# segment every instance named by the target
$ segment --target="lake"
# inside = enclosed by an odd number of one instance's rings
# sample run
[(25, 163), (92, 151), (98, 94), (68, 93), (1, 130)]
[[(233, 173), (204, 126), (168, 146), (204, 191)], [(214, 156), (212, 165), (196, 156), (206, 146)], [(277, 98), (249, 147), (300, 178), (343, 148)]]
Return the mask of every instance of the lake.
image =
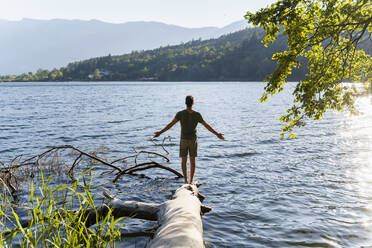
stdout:
[[(202, 126), (198, 126), (199, 146), (195, 179), (202, 183), (199, 189), (206, 198), (204, 203), (214, 209), (203, 217), (204, 238), (208, 247), (358, 247), (372, 245), (372, 97), (361, 97), (357, 103), (363, 115), (351, 116), (347, 113), (327, 113), (322, 122), (311, 122), (303, 128), (296, 130), (297, 137), (291, 140), (280, 138), (281, 123), (277, 120), (291, 103), (291, 95), (287, 90), (263, 104), (258, 101), (263, 91), (263, 84), (256, 82), (102, 82), (66, 82), (60, 83), (0, 83), (0, 161), (8, 161), (17, 155), (31, 156), (46, 150), (48, 146), (69, 144), (88, 151), (98, 150), (104, 148), (106, 157), (111, 160), (133, 154), (133, 149), (163, 152), (160, 146), (154, 146), (150, 139), (154, 132), (160, 130), (173, 119), (177, 111), (184, 109), (184, 97), (190, 93), (196, 98), (194, 107), (215, 130), (224, 133), (226, 141), (219, 140)], [(124, 176), (114, 185), (109, 183), (113, 175), (104, 174), (95, 179), (97, 196), (107, 187), (119, 199), (161, 203), (169, 198), (172, 192), (183, 183), (183, 179), (175, 179), (169, 172), (158, 170), (143, 171), (149, 178)], [(162, 136), (172, 136), (171, 140), (165, 142), (171, 162), (166, 165), (181, 171), (178, 149), (180, 128), (178, 124)], [(128, 220), (128, 228), (140, 230), (153, 227), (155, 223)], [(126, 247), (143, 247), (147, 239), (127, 239)], [(27, 186), (21, 190), (27, 196)]]

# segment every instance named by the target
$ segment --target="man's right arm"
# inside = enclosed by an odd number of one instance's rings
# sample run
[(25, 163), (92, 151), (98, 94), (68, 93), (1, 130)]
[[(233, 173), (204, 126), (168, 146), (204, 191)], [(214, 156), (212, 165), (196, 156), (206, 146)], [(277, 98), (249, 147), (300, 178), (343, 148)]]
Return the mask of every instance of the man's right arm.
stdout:
[(179, 121), (178, 120), (177, 118), (174, 118), (167, 126), (160, 131), (159, 132), (155, 132), (154, 138), (159, 137), (160, 135), (168, 130)]

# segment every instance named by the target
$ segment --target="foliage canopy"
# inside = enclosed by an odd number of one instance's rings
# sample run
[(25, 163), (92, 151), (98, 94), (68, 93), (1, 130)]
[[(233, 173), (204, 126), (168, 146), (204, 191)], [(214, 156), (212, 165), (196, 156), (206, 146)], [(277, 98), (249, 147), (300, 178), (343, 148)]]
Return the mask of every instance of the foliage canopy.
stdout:
[[(319, 121), (326, 110), (333, 110), (342, 111), (346, 108), (353, 113), (357, 111), (354, 106), (354, 95), (355, 87), (349, 87), (341, 82), (363, 82), (371, 84), (372, 61), (371, 56), (359, 48), (363, 46), (371, 47), (372, 15), (372, 5), (370, 0), (280, 0), (270, 6), (262, 9), (255, 13), (247, 12), (245, 17), (250, 22), (265, 29), (266, 35), (262, 41), (267, 45), (277, 39), (279, 33), (283, 32), (288, 38), (288, 50), (273, 54), (273, 59), (277, 61), (278, 66), (265, 80), (267, 84), (263, 95), (260, 100), (265, 102), (268, 97), (282, 91), (293, 68), (297, 68), (306, 63), (308, 70), (304, 80), (300, 80), (293, 91), (294, 103), (280, 119), (288, 124), (282, 128), (282, 138), (285, 132), (293, 132), (294, 127), (304, 125), (305, 120), (311, 118)], [(292, 133), (290, 138), (296, 136)]]

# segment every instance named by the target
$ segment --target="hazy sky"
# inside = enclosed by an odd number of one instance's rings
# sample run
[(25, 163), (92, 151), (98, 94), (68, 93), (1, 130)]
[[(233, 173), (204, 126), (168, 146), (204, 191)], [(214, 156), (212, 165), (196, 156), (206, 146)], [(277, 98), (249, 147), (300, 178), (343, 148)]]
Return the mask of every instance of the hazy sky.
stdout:
[(276, 0), (0, 0), (0, 19), (13, 20), (19, 20), (23, 18), (44, 19), (62, 18), (67, 19), (82, 19), (86, 20), (93, 19), (116, 23), (132, 21), (156, 21), (189, 27), (214, 26), (225, 26), (235, 21), (243, 19), (244, 14), (248, 11), (255, 11), (272, 3)]

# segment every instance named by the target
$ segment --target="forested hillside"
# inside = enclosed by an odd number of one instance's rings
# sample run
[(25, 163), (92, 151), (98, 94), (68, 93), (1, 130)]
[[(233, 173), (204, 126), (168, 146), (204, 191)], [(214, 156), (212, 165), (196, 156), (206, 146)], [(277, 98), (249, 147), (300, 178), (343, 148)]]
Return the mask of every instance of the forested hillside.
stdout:
[[(147, 51), (138, 51), (119, 56), (105, 56), (68, 64), (64, 67), (50, 71), (39, 69), (36, 74), (29, 73), (16, 76), (2, 76), (0, 80), (5, 81), (87, 81), (91, 80), (98, 81), (180, 81), (259, 81), (275, 69), (276, 63), (271, 58), (274, 53), (286, 49), (286, 40), (283, 35), (273, 44), (267, 48), (262, 45), (261, 40), (263, 36), (262, 30), (252, 28), (219, 37), (221, 38), (203, 41), (197, 40), (174, 46), (169, 46)], [(297, 80), (304, 77), (304, 71), (296, 71), (291, 80)]]
[(158, 22), (143, 22), (110, 23), (97, 20), (73, 20), (59, 19), (45, 20), (23, 19), (19, 21), (0, 21), (0, 75), (13, 74), (19, 74), (25, 72), (36, 72), (38, 68), (48, 69), (59, 68), (66, 65), (71, 62), (83, 60), (101, 56), (105, 56), (109, 54), (118, 55), (129, 53), (136, 50), (147, 50), (169, 45), (175, 45), (195, 39), (206, 39), (217, 38), (222, 35), (245, 29), (249, 24), (244, 20), (238, 21), (224, 27), (211, 27), (189, 28)]

